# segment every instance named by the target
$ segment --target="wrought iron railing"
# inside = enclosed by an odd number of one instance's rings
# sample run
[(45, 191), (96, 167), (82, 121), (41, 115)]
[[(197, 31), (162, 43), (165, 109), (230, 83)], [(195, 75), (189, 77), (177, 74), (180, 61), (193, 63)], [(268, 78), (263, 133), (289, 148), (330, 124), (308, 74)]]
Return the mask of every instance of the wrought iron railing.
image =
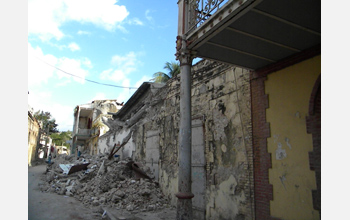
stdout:
[(215, 13), (224, 5), (229, 2), (230, 2), (235, 0), (190, 0), (189, 3), (189, 27), (187, 31), (187, 33), (191, 32), (197, 28), (201, 25)]

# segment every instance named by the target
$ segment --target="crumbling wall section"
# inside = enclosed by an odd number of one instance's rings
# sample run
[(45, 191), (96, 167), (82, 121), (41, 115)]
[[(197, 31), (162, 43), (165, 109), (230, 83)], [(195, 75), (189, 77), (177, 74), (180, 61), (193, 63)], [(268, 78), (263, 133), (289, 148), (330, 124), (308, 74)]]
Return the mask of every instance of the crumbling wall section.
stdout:
[[(192, 119), (201, 120), (203, 125), (203, 134), (205, 154), (205, 192), (205, 202), (204, 213), (207, 219), (253, 219), (254, 214), (252, 162), (252, 145), (250, 95), (249, 72), (240, 68), (211, 61), (202, 60), (192, 68)], [(178, 190), (178, 148), (180, 112), (179, 106), (180, 98), (180, 85), (179, 76), (167, 81), (167, 85), (144, 96), (142, 102), (136, 103), (129, 115), (122, 120), (128, 120), (142, 108), (146, 106), (146, 111), (138, 121), (133, 125), (135, 129), (132, 138), (135, 149), (132, 160), (146, 164), (147, 148), (147, 134), (151, 131), (159, 131), (159, 150), (158, 171), (160, 187), (165, 197), (170, 201), (171, 205), (175, 206), (177, 201), (175, 194)], [(102, 138), (106, 145), (113, 146), (119, 138), (121, 131), (110, 131)], [(196, 182), (193, 182), (193, 187), (196, 187)]]
[[(253, 187), (253, 171), (251, 118), (249, 72), (240, 68), (211, 61), (202, 61), (192, 68), (192, 119), (202, 120), (204, 127), (205, 158), (206, 162), (205, 169), (206, 184), (205, 197), (206, 202), (205, 213), (207, 219), (253, 219), (254, 214)], [(180, 94), (180, 85), (179, 78), (172, 78), (163, 90), (163, 102), (157, 114), (149, 114), (146, 118), (151, 119), (139, 129), (138, 139), (143, 139), (136, 146), (136, 153), (141, 161), (146, 155), (146, 135), (147, 131), (159, 129), (160, 133), (159, 144), (160, 153), (159, 168), (159, 183), (164, 194), (170, 200), (172, 205), (176, 205), (177, 199), (174, 194), (178, 191), (177, 177), (178, 173), (178, 141), (180, 114), (179, 110)], [(196, 182), (193, 182), (193, 187), (196, 187)]]
[(206, 159), (207, 184), (206, 191), (206, 215), (207, 219), (253, 219), (254, 202), (253, 201), (252, 144), (250, 106), (249, 72), (240, 68), (211, 63), (212, 68), (207, 71), (205, 65), (200, 69), (194, 72), (194, 77), (199, 79), (206, 74), (207, 78), (203, 77), (203, 80), (194, 81), (194, 86), (192, 90), (193, 113), (201, 115), (205, 115), (206, 153), (205, 151)]

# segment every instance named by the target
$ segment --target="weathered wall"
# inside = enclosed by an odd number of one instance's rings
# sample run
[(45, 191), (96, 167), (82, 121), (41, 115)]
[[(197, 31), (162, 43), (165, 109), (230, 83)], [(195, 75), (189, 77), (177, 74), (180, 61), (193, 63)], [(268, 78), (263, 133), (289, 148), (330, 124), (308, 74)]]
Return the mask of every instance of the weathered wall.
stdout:
[(249, 72), (240, 68), (212, 63), (208, 62), (194, 70), (194, 86), (192, 90), (193, 115), (205, 116), (205, 145), (207, 186), (206, 193), (206, 213), (207, 219), (252, 219), (253, 214), (252, 185), (252, 170), (248, 170), (252, 165), (251, 136), (250, 92), (249, 79)]
[[(236, 68), (208, 61), (204, 61), (193, 67), (192, 73), (193, 77), (192, 88), (192, 118), (201, 120), (203, 125), (204, 133), (205, 164), (204, 175), (205, 189), (204, 193), (205, 205), (204, 210), (207, 219), (253, 219), (252, 170), (248, 168), (252, 166), (250, 99), (249, 72), (240, 68)], [(175, 206), (177, 200), (174, 194), (178, 191), (177, 186), (177, 166), (179, 122), (179, 79), (174, 79), (168, 83), (165, 99), (156, 120), (152, 120), (138, 129), (135, 159), (141, 160), (145, 158), (146, 152), (146, 131), (160, 129), (160, 139), (159, 148), (160, 152), (159, 173), (159, 181), (164, 192)], [(193, 187), (200, 183), (193, 182)]]
[[(192, 163), (193, 187), (194, 191), (203, 187), (203, 203), (194, 199), (193, 204), (197, 206), (198, 216), (206, 214), (206, 219), (253, 219), (253, 213), (254, 207), (252, 189), (253, 185), (252, 172), (252, 151), (250, 99), (249, 72), (243, 69), (209, 61), (201, 61), (192, 68), (192, 119), (196, 125), (191, 129), (197, 136), (193, 137), (192, 145), (193, 151), (204, 152), (204, 159), (198, 154), (192, 154), (192, 161), (204, 161), (203, 165)], [(135, 147), (133, 159), (144, 164), (150, 164), (148, 153), (152, 151), (159, 155), (158, 166), (158, 180), (165, 196), (170, 200), (172, 205), (176, 205), (177, 199), (174, 194), (178, 192), (178, 182), (177, 178), (178, 170), (178, 142), (180, 114), (179, 110), (180, 92), (180, 85), (179, 78), (173, 78), (161, 89), (157, 92), (145, 94), (143, 100), (138, 102), (131, 110), (140, 109), (140, 102), (149, 107), (144, 115), (135, 125), (135, 131), (132, 137), (132, 142)], [(99, 149), (103, 145), (112, 146), (119, 140), (123, 140), (119, 129), (109, 132), (99, 139)], [(156, 147), (155, 140), (160, 141)], [(154, 138), (157, 133), (160, 137)], [(127, 120), (127, 116), (122, 120)]]
[[(98, 153), (110, 153), (115, 143), (116, 144), (120, 144), (122, 143), (124, 138), (129, 134), (130, 130), (131, 129), (123, 129), (119, 130), (113, 130), (108, 132), (104, 135), (101, 136), (98, 141)], [(116, 153), (116, 155), (120, 155), (120, 159), (124, 159), (128, 157), (132, 157), (133, 151), (135, 151), (134, 140), (133, 142), (132, 136), (131, 138), (125, 146)]]
[(265, 90), (269, 100), (269, 107), (266, 111), (266, 121), (270, 123), (271, 137), (267, 139), (268, 152), (271, 153), (271, 157), (272, 167), (269, 172), (269, 181), (273, 186), (273, 199), (270, 203), (271, 215), (282, 219), (320, 219), (319, 212), (313, 209), (312, 192), (316, 187), (315, 172), (310, 170), (309, 152), (313, 151), (312, 135), (307, 133), (306, 126), (306, 117), (308, 116), (310, 96), (315, 83), (321, 72), (321, 57), (318, 56), (273, 73), (269, 74), (265, 83)]
[(88, 117), (80, 117), (79, 120), (79, 128), (83, 129), (87, 129), (88, 123)]
[(28, 165), (31, 166), (33, 165), (31, 163), (35, 160), (36, 154), (37, 146), (39, 135), (39, 131), (40, 127), (39, 124), (32, 115), (28, 112)]

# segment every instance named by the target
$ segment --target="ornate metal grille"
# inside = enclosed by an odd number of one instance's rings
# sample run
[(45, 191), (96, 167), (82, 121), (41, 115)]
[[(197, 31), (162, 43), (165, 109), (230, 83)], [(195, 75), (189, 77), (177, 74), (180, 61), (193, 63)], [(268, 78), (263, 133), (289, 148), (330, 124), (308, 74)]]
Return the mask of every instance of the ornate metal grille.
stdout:
[(190, 0), (189, 5), (189, 28), (186, 32), (191, 32), (202, 24), (212, 15), (219, 10), (221, 6), (232, 0)]

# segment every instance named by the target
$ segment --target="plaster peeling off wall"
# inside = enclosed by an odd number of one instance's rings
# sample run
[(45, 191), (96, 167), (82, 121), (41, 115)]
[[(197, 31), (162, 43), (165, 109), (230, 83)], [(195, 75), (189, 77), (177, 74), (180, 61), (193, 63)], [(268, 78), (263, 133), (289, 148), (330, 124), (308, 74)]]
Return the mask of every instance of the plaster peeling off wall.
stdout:
[[(192, 144), (204, 150), (203, 161), (199, 164), (193, 164), (202, 168), (203, 198), (204, 207), (200, 211), (205, 215), (205, 219), (253, 219), (254, 203), (252, 193), (252, 171), (251, 132), (249, 72), (232, 66), (204, 60), (192, 68), (192, 120), (198, 122), (191, 125), (201, 132), (201, 141), (198, 145), (198, 134)], [(150, 111), (146, 111), (142, 117), (135, 124), (135, 131), (130, 142), (135, 144), (134, 160), (147, 165), (147, 139), (154, 138), (159, 144), (158, 172), (160, 187), (167, 198), (171, 201), (171, 205), (176, 206), (177, 200), (174, 194), (178, 192), (178, 144), (180, 113), (179, 115), (180, 87), (179, 78), (172, 78), (157, 94), (147, 95), (148, 93), (134, 103), (131, 109), (145, 105), (151, 105)], [(127, 134), (127, 130), (116, 132), (111, 130), (104, 135), (100, 137), (99, 147), (102, 152), (110, 146), (124, 138)], [(151, 136), (149, 131), (159, 131), (159, 136), (155, 137)], [(196, 187), (199, 181), (193, 181), (192, 187)], [(162, 100), (153, 105), (153, 100)]]
[[(208, 219), (233, 219), (234, 216), (239, 219), (240, 218), (236, 216), (243, 216), (242, 214), (240, 215), (239, 212), (240, 211), (239, 204), (245, 203), (246, 197), (243, 191), (237, 190), (237, 181), (232, 174), (228, 179), (222, 182), (217, 186), (211, 186), (211, 191), (208, 196), (209, 199), (207, 205), (207, 210), (210, 212), (206, 215), (211, 217)], [(241, 218), (244, 219), (246, 218)]]
[(309, 110), (309, 102), (313, 87), (321, 72), (321, 57), (317, 56), (312, 58), (288, 67), (274, 73), (269, 74), (265, 83), (265, 91), (269, 98), (269, 108), (266, 109), (266, 120), (270, 125), (271, 138), (267, 138), (268, 153), (271, 153), (271, 163), (272, 167), (269, 170), (269, 182), (273, 187), (273, 200), (270, 201), (270, 208), (271, 216), (282, 219), (320, 219), (320, 213), (314, 209), (313, 204), (312, 190), (316, 190), (316, 177), (314, 171), (310, 169), (309, 153), (313, 151), (312, 135), (307, 133), (306, 117)]

